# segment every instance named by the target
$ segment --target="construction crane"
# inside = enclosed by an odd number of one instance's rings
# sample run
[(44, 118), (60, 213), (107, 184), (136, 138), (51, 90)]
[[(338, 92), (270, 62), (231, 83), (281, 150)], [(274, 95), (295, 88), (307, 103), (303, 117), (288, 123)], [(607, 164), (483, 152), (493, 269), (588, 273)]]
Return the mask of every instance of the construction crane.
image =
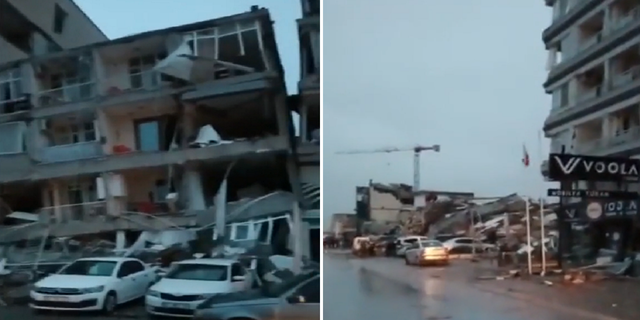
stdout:
[(409, 151), (413, 151), (414, 162), (413, 175), (413, 188), (414, 192), (420, 190), (420, 153), (424, 151), (431, 151), (440, 152), (441, 146), (436, 144), (428, 147), (417, 145), (413, 147), (405, 148), (401, 148), (393, 147), (370, 150), (346, 151), (337, 152), (336, 154), (364, 154), (383, 153), (402, 152)]

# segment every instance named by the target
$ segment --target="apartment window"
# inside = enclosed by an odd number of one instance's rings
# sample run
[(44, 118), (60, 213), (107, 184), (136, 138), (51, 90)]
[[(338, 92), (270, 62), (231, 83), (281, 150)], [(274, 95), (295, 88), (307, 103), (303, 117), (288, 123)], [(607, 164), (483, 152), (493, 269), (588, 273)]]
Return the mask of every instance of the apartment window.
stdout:
[(0, 74), (0, 113), (12, 113), (18, 111), (16, 101), (22, 97), (23, 92), (19, 69), (11, 69)]
[(559, 88), (560, 92), (560, 106), (567, 106), (569, 103), (569, 85), (570, 84), (566, 83)]
[(136, 123), (136, 130), (137, 150), (142, 151), (159, 151), (161, 146), (160, 133), (160, 122), (157, 120), (147, 120), (145, 121), (141, 121)]
[(57, 4), (55, 5), (54, 14), (54, 20), (53, 31), (58, 34), (62, 34), (64, 30), (66, 20), (68, 16), (67, 12), (66, 12)]
[(245, 240), (249, 239), (249, 224), (239, 224), (235, 225), (235, 232), (233, 238), (233, 240), (239, 241), (240, 240)]
[(133, 89), (152, 89), (158, 87), (160, 83), (160, 74), (152, 70), (158, 62), (166, 57), (166, 53), (161, 53), (156, 55), (152, 54), (133, 58), (129, 60), (129, 75), (131, 87)]
[(52, 74), (50, 77), (50, 88), (51, 86), (50, 94), (53, 94), (64, 101), (77, 101), (77, 100), (90, 98), (93, 94), (93, 85), (91, 82), (91, 73), (88, 67), (80, 68), (80, 72), (70, 71), (62, 73)]
[(71, 143), (78, 143), (83, 142), (96, 141), (96, 134), (94, 124), (93, 122), (87, 122), (80, 124), (74, 124), (70, 126)]

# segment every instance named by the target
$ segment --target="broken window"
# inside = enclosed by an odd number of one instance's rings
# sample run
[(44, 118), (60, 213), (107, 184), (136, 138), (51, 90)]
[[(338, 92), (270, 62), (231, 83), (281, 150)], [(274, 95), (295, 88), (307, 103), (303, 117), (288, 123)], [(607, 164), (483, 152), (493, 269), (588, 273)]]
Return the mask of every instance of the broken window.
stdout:
[(16, 68), (0, 73), (0, 114), (12, 113), (15, 112), (20, 111), (20, 98), (22, 98), (23, 94), (22, 84), (20, 74), (20, 70)]
[(188, 33), (184, 35), (184, 43), (173, 52), (155, 68), (169, 75), (193, 82), (205, 81), (213, 79), (217, 79), (246, 74), (251, 72), (262, 71), (266, 70), (266, 63), (264, 57), (260, 29), (257, 21), (247, 21), (227, 24), (216, 27)]
[(160, 53), (158, 54), (152, 54), (133, 58), (129, 60), (129, 76), (131, 89), (153, 89), (158, 87), (162, 81), (159, 73), (153, 70), (153, 69), (157, 63), (166, 57), (166, 53)]

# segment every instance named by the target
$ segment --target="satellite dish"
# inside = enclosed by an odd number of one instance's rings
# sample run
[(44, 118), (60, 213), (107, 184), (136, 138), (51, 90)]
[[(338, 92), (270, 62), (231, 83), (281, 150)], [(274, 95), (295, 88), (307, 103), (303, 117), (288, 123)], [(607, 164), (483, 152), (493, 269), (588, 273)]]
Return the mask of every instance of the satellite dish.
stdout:
[(219, 135), (211, 125), (206, 125), (201, 127), (197, 136), (195, 140), (188, 145), (195, 148), (208, 146), (209, 145), (218, 143), (222, 140)]

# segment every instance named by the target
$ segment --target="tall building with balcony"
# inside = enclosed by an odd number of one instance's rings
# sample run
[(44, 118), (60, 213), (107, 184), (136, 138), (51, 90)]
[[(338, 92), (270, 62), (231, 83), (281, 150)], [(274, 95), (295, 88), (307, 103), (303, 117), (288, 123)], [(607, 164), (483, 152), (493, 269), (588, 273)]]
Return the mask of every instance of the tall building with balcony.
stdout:
[[(544, 124), (545, 136), (551, 139), (550, 152), (603, 156), (635, 157), (640, 154), (640, 63), (640, 2), (631, 0), (546, 0), (547, 5), (553, 7), (553, 20), (550, 26), (544, 30), (542, 37), (549, 54), (548, 67), (549, 73), (544, 85), (545, 91), (552, 96), (552, 109)], [(548, 171), (548, 162), (543, 162), (541, 170), (545, 176)]]
[[(72, 0), (0, 0), (0, 64), (10, 61), (22, 59), (32, 55), (39, 55), (108, 40), (106, 36), (84, 13)], [(0, 102), (4, 98), (0, 95)], [(0, 86), (2, 83), (2, 78), (0, 78)]]
[[(253, 240), (270, 243), (288, 241), (277, 235), (290, 228), (292, 206), (300, 193), (300, 164), (319, 160), (318, 147), (315, 155), (296, 139), (284, 79), (284, 73), (276, 44), (272, 21), (268, 9), (253, 7), (244, 13), (186, 25), (148, 32), (0, 65), (0, 76), (8, 77), (26, 95), (20, 104), (0, 104), (0, 193), (3, 201), (14, 211), (39, 213), (40, 225), (58, 236), (124, 229), (162, 229), (177, 225), (210, 224), (215, 222), (215, 197), (221, 191), (225, 195), (227, 219), (225, 235), (236, 241)], [(39, 232), (38, 226), (33, 230), (21, 229), (20, 234), (3, 232), (1, 239), (5, 241)]]
[(303, 216), (309, 223), (315, 238), (320, 239), (320, 135), (320, 53), (320, 0), (301, 0), (302, 8), (302, 17), (297, 22), (300, 50), (300, 79), (298, 83), (298, 94), (289, 98), (292, 111), (297, 112), (300, 120), (299, 127), (299, 135), (296, 139), (296, 154), (300, 177), (302, 198), (306, 200)]

